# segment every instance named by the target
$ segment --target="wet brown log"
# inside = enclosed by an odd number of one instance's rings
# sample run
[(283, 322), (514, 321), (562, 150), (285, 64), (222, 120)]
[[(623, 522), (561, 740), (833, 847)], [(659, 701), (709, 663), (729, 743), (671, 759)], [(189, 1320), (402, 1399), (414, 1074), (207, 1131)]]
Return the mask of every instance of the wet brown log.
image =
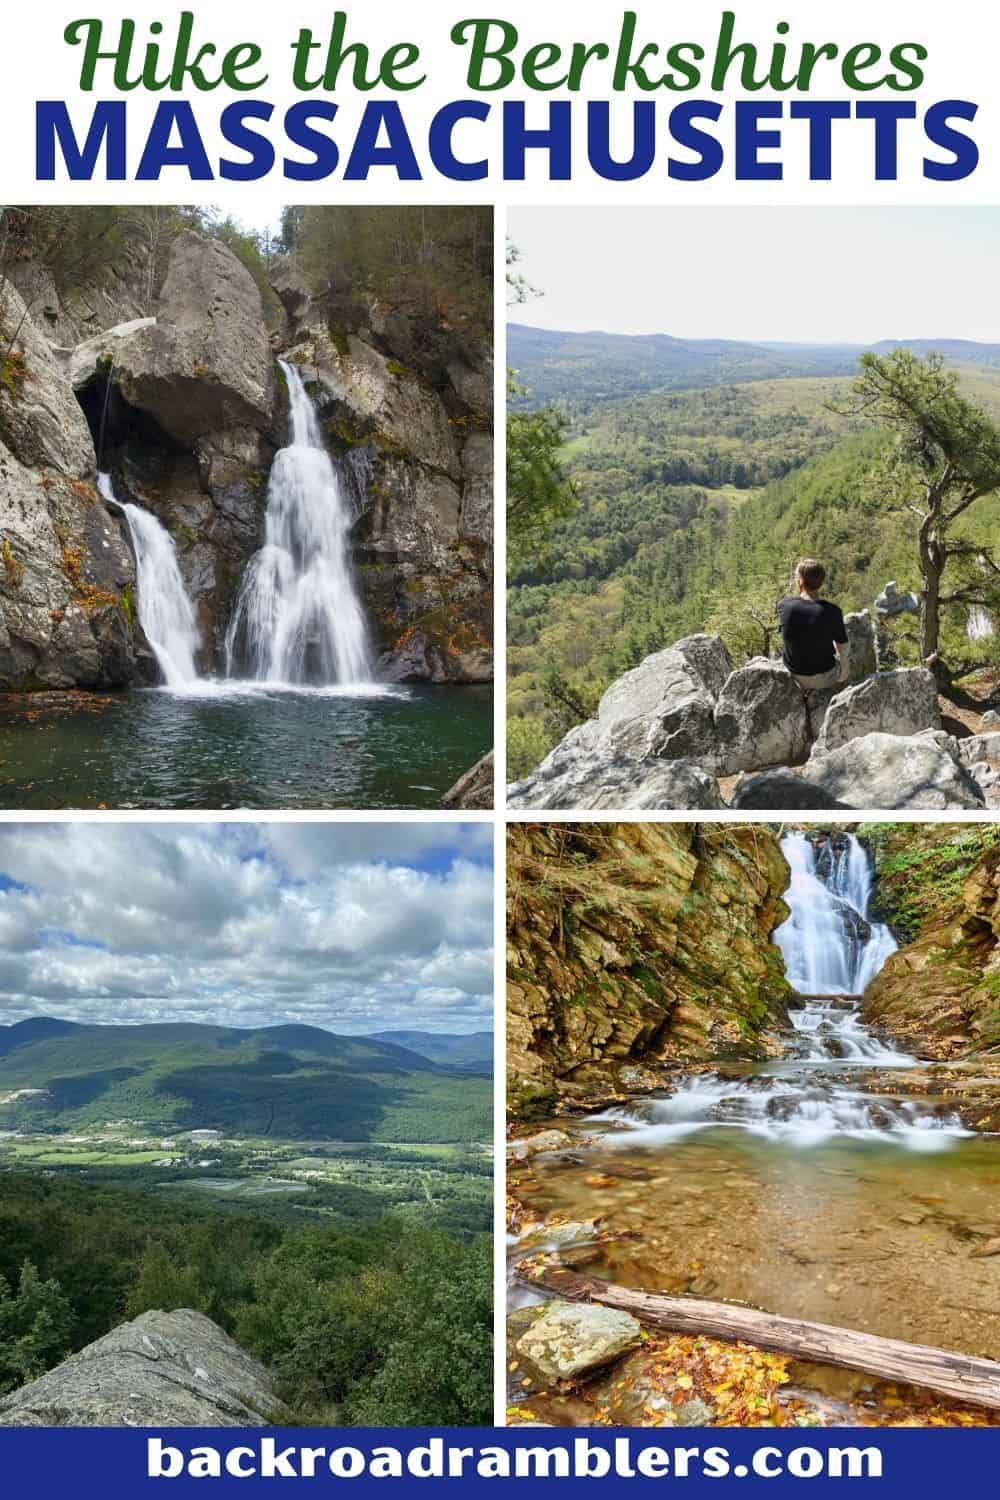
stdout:
[(587, 1301), (626, 1311), (647, 1326), (673, 1332), (706, 1335), (730, 1341), (743, 1341), (771, 1351), (790, 1354), (798, 1358), (858, 1370), (880, 1378), (922, 1387), (955, 1400), (1000, 1410), (1000, 1363), (824, 1324), (774, 1315), (747, 1307), (691, 1297), (676, 1297), (638, 1291), (577, 1273), (555, 1263), (536, 1265), (523, 1278), (527, 1284), (573, 1301)]

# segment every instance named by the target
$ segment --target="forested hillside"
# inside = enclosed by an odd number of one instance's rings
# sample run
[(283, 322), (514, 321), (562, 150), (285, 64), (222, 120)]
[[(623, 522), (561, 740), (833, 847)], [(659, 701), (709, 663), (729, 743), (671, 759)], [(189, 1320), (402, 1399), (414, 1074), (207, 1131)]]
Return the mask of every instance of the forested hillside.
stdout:
[[(828, 592), (851, 610), (868, 607), (890, 578), (905, 588), (918, 588), (915, 517), (888, 502), (883, 472), (889, 442), (883, 431), (845, 413), (851, 390), (851, 374), (756, 380), (745, 368), (737, 380), (689, 390), (662, 389), (599, 402), (590, 394), (559, 404), (567, 422), (562, 457), (577, 494), (574, 509), (557, 527), (538, 565), (526, 564), (511, 577), (508, 597), (509, 749), (511, 777), (524, 775), (574, 723), (589, 715), (607, 684), (649, 655), (688, 633), (706, 629), (723, 637), (737, 664), (774, 646), (774, 602), (785, 591), (794, 561), (803, 554), (819, 555), (829, 568)], [(1000, 414), (1000, 371), (959, 361), (960, 389), (995, 417)], [(955, 533), (981, 543), (1000, 535), (1000, 502), (988, 495), (958, 521)], [(953, 655), (966, 649), (967, 611), (956, 605), (945, 611), (943, 644)], [(916, 627), (903, 625), (900, 644), (905, 658)], [(972, 346), (991, 360), (994, 346)], [(978, 655), (991, 651), (989, 642), (976, 641)]]
[(490, 1079), (446, 1068), (393, 1043), (362, 1037), (344, 1037), (310, 1026), (283, 1026), (244, 1031), (203, 1025), (77, 1026), (43, 1019), (0, 1030), (0, 1127), (39, 1131), (75, 1129), (126, 1122), (165, 1132), (204, 1129), (283, 1140), (314, 1138), (320, 1140), (440, 1142), (489, 1139)]

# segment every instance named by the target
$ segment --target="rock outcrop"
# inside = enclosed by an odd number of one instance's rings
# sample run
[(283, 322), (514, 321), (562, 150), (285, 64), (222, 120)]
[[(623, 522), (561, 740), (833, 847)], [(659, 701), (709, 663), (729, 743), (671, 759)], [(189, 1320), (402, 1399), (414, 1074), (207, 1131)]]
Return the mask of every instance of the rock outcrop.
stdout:
[(666, 823), (512, 825), (508, 831), (508, 1087), (511, 1112), (517, 1116), (541, 1112), (560, 1101), (593, 1102), (634, 1085), (637, 1066), (659, 1071), (675, 1062), (765, 1055), (770, 1027), (781, 1018), (787, 989), (780, 952), (769, 938), (788, 912), (781, 898), (789, 873), (774, 832), (761, 825)]
[(863, 736), (876, 733), (911, 737), (926, 730), (941, 728), (936, 683), (932, 673), (924, 667), (890, 671), (870, 676), (838, 693), (830, 703), (812, 751), (814, 756), (821, 756)]
[(10, 389), (0, 387), (0, 686), (16, 689), (108, 688), (125, 685), (135, 676), (137, 636), (134, 626), (134, 561), (120, 520), (110, 515), (94, 486), (95, 458), (90, 431), (67, 378), (12, 287), (6, 287), (0, 312), (0, 323), (18, 329), (19, 372)]
[(949, 1060), (1000, 1042), (1000, 843), (991, 824), (936, 825), (879, 825), (861, 832), (872, 853), (877, 877), (878, 915), (892, 925), (901, 944), (866, 991), (862, 1006), (866, 1021), (884, 1027), (920, 1056)]
[(965, 743), (943, 733), (935, 678), (925, 667), (874, 672), (874, 630), (867, 610), (849, 618), (848, 629), (852, 642), (852, 682), (842, 689), (804, 694), (781, 662), (759, 657), (733, 672), (721, 640), (701, 635), (689, 637), (649, 657), (606, 689), (596, 717), (572, 729), (529, 776), (508, 787), (508, 805), (514, 808), (704, 809), (720, 806), (717, 778), (741, 775), (729, 796), (733, 808), (780, 811), (882, 808), (977, 808), (1000, 805), (1000, 735), (980, 735)]
[(149, 1312), (117, 1328), (34, 1381), (0, 1400), (0, 1426), (63, 1427), (137, 1427), (262, 1426), (289, 1419), (266, 1369), (247, 1354), (211, 1320), (197, 1312), (183, 1310), (171, 1312)]

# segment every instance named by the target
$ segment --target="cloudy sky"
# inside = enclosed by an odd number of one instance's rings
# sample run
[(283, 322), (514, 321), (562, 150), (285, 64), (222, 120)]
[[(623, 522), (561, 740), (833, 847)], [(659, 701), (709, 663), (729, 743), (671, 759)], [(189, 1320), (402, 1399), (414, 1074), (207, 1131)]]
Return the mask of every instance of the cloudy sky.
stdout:
[(544, 295), (512, 311), (514, 321), (560, 330), (671, 334), (676, 337), (799, 342), (874, 342), (885, 338), (948, 337), (990, 342), (1000, 340), (1000, 303), (992, 294), (1000, 248), (1000, 210), (993, 208), (637, 208), (615, 210), (560, 207), (556, 209), (511, 209), (508, 234), (524, 255), (519, 269)]
[(43, 1014), (83, 1022), (193, 1021), (249, 1026), (295, 1021), (353, 1033), (404, 1027), (463, 1033), (492, 1025), (492, 830), (485, 824), (75, 824), (8, 824), (0, 827), (0, 1024)]

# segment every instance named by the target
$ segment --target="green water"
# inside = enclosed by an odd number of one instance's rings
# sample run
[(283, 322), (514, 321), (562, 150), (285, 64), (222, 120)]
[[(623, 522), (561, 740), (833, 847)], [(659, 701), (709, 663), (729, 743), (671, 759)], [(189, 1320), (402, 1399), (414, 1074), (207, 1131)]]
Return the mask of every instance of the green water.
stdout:
[(0, 704), (0, 806), (3, 810), (124, 808), (143, 809), (419, 809), (439, 807), (444, 792), (491, 747), (493, 735), (492, 690), (488, 687), (396, 687), (381, 697), (261, 690), (181, 697), (162, 690), (135, 691), (116, 696), (61, 695), (57, 703), (44, 695), (9, 697)]

